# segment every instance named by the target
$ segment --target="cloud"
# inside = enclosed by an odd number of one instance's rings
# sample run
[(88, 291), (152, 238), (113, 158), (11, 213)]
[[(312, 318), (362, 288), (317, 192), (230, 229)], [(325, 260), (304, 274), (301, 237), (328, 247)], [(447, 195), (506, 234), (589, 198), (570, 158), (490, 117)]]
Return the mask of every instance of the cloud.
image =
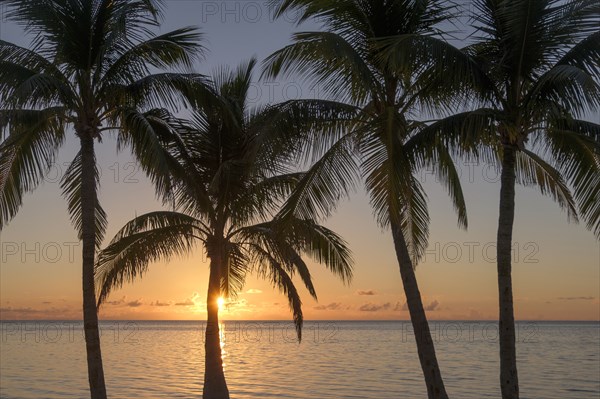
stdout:
[(23, 308), (25, 307), (17, 308), (13, 308), (9, 306), (10, 307), (4, 307), (0, 308), (0, 313), (22, 313), (26, 314), (31, 313), (35, 313), (44, 312), (43, 310), (31, 308), (32, 307)]
[(124, 304), (126, 300), (126, 296), (123, 296), (121, 299), (112, 301), (107, 301), (106, 304), (109, 305), (115, 306), (122, 305)]
[[(424, 310), (429, 311), (439, 311), (440, 309), (439, 305), (440, 305), (439, 301), (435, 300), (428, 305), (424, 306)], [(399, 302), (397, 302), (393, 310), (396, 311), (409, 311), (408, 306), (406, 301), (402, 304)]]
[(235, 300), (231, 299), (228, 299), (225, 305), (225, 309), (228, 311), (241, 312), (251, 312), (255, 306), (254, 304), (250, 304), (247, 299), (243, 298), (239, 298)]
[(357, 290), (357, 295), (362, 296), (368, 296), (377, 295), (377, 293), (375, 291), (371, 290), (359, 290), (358, 292)]
[(151, 303), (150, 305), (152, 306), (156, 306), (161, 307), (169, 306), (172, 304), (169, 302), (161, 302), (157, 300), (157, 301)]
[(135, 307), (139, 307), (143, 305), (143, 303), (142, 298), (130, 301), (127, 301), (127, 296), (124, 296), (117, 300), (109, 301), (105, 302), (106, 305), (117, 306)]
[(45, 301), (43, 302), (42, 303), (42, 304), (47, 305), (52, 304), (52, 302), (50, 301)]
[(80, 308), (71, 308), (67, 307), (63, 308), (59, 308), (51, 307), (52, 308), (39, 309), (28, 307), (16, 307), (9, 306), (5, 307), (0, 307), (0, 320), (18, 320), (22, 319), (26, 320), (31, 319), (77, 319), (81, 317)]
[(133, 301), (131, 301), (126, 303), (126, 306), (131, 307), (139, 307), (143, 305), (142, 299), (141, 298)]
[(183, 302), (179, 302), (175, 303), (175, 306), (193, 306), (195, 305), (194, 301), (189, 298)]
[(341, 308), (342, 306), (342, 304), (338, 302), (334, 302), (327, 305), (322, 305), (314, 307), (315, 310), (337, 310)]
[(432, 302), (424, 308), (426, 311), (433, 311), (440, 310), (439, 307), (440, 303), (436, 300), (435, 300)]
[(581, 296), (577, 297), (559, 297), (556, 299), (561, 300), (594, 300), (595, 298), (596, 297), (586, 296)]
[(246, 292), (246, 294), (261, 294), (263, 291), (259, 289), (248, 289)]
[(186, 300), (182, 302), (178, 302), (173, 305), (177, 306), (193, 306), (197, 304), (195, 303), (201, 302), (201, 297), (197, 292), (193, 292), (192, 296), (187, 298), (186, 299)]
[(369, 303), (362, 305), (359, 309), (360, 311), (373, 312), (374, 312), (391, 309), (392, 304), (388, 302), (387, 303), (381, 304), (375, 304)]

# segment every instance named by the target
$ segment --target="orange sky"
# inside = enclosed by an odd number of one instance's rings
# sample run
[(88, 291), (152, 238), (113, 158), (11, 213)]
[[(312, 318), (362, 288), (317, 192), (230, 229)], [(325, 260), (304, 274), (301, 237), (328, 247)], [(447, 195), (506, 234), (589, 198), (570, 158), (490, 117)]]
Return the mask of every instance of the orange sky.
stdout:
[[(515, 226), (514, 274), (516, 314), (519, 319), (552, 320), (600, 320), (600, 245), (582, 225), (569, 224), (556, 205), (533, 190), (520, 188), (517, 194), (517, 220)], [(80, 248), (73, 230), (68, 221), (66, 207), (57, 184), (50, 178), (40, 189), (27, 197), (22, 211), (0, 235), (0, 318), (5, 319), (80, 319)], [(466, 232), (458, 229), (447, 198), (433, 181), (422, 176), (429, 193), (432, 218), (430, 246), (425, 259), (418, 267), (417, 272), (424, 303), (430, 319), (495, 319), (497, 312), (494, 236), (496, 227), (498, 183), (464, 180), (467, 203), (470, 207), (470, 230)], [(407, 319), (408, 315), (391, 238), (375, 225), (365, 196), (360, 192), (344, 203), (326, 224), (348, 239), (356, 260), (355, 279), (346, 287), (318, 264), (311, 267), (320, 301), (315, 301), (302, 289), (305, 319)], [(202, 251), (198, 250), (184, 259), (175, 259), (170, 264), (154, 263), (143, 280), (114, 292), (101, 310), (101, 317), (107, 319), (204, 319), (208, 263), (204, 262)], [(115, 161), (124, 166), (128, 158), (124, 154), (99, 160), (103, 171), (101, 199), (109, 215), (108, 240), (129, 218), (159, 208), (150, 185), (141, 174), (135, 173), (131, 181), (115, 180), (111, 168)], [(227, 319), (292, 319), (285, 298), (264, 282), (251, 277), (237, 299), (231, 298), (222, 316)], [(115, 144), (108, 140), (101, 147), (101, 152)], [(69, 148), (61, 153), (61, 158), (68, 159)]]
[[(23, 207), (13, 222), (0, 233), (0, 319), (79, 319), (81, 312), (81, 280), (80, 249), (59, 189), (59, 177), (75, 154), (73, 134), (45, 182), (32, 194), (27, 196)], [(487, 165), (460, 164), (469, 215), (469, 232), (459, 231), (448, 198), (427, 172), (419, 176), (429, 195), (432, 221), (429, 251), (424, 262), (418, 266), (417, 275), (428, 315), (432, 319), (493, 319), (497, 317), (497, 295), (494, 250), (499, 188), (498, 173)], [(584, 226), (569, 224), (558, 206), (531, 189), (518, 188), (515, 231), (514, 288), (516, 317), (520, 319), (552, 320), (600, 320), (600, 244)], [(398, 268), (390, 236), (376, 227), (365, 195), (360, 191), (342, 206), (326, 224), (348, 239), (356, 261), (355, 279), (346, 287), (316, 264), (312, 269), (319, 300), (318, 304), (302, 289), (305, 319), (407, 319)], [(102, 319), (203, 319), (208, 268), (199, 250), (185, 259), (177, 259), (169, 264), (155, 263), (142, 281), (115, 291), (101, 311)], [(168, 1), (165, 30), (199, 23), (207, 36), (210, 55), (197, 69), (206, 73), (222, 63), (234, 64), (255, 54), (260, 60), (287, 43), (291, 32), (298, 30), (286, 19), (274, 22), (265, 14), (249, 17), (242, 8), (237, 14), (202, 13), (202, 2)], [(100, 199), (109, 216), (107, 242), (122, 225), (136, 215), (159, 209), (151, 187), (126, 154), (115, 155), (115, 141), (108, 138), (98, 148), (98, 160), (102, 174)], [(292, 319), (285, 298), (263, 282), (250, 277), (243, 292), (222, 312), (225, 319)], [(267, 82), (255, 85), (256, 102), (312, 96), (319, 90), (293, 82)], [(0, 15), (0, 38), (28, 45), (19, 28), (3, 22)]]

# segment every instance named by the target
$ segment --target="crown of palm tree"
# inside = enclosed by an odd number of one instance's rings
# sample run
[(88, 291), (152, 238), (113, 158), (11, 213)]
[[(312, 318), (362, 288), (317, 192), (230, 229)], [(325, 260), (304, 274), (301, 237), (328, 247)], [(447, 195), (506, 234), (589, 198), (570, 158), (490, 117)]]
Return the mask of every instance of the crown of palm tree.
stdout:
[(317, 297), (308, 266), (303, 259), (303, 253), (325, 265), (344, 281), (349, 281), (352, 274), (350, 253), (344, 240), (332, 231), (309, 219), (282, 216), (277, 213), (279, 205), (294, 190), (304, 174), (296, 171), (289, 157), (294, 145), (286, 140), (275, 140), (277, 121), (284, 121), (285, 106), (250, 107), (247, 96), (255, 63), (254, 59), (233, 72), (224, 68), (215, 73), (214, 86), (215, 98), (194, 111), (190, 120), (171, 119), (169, 123), (177, 139), (169, 143), (169, 151), (176, 160), (174, 197), (178, 212), (155, 212), (137, 217), (120, 230), (107, 248), (100, 254), (96, 270), (101, 303), (112, 290), (146, 272), (151, 262), (187, 253), (198, 243), (202, 243), (209, 258), (220, 258), (222, 263), (220, 272), (222, 293), (234, 296), (240, 291), (249, 272), (267, 279), (287, 296), (300, 340), (303, 319), (300, 296), (291, 278), (297, 273), (312, 296)]
[[(67, 135), (68, 126), (74, 128), (77, 135), (90, 135), (100, 141), (105, 131), (117, 131), (118, 147), (130, 146), (139, 163), (156, 184), (158, 192), (165, 192), (168, 186), (168, 156), (160, 143), (167, 132), (161, 119), (164, 113), (160, 108), (181, 106), (192, 91), (200, 92), (205, 82), (200, 74), (185, 73), (204, 50), (198, 42), (202, 35), (193, 27), (184, 28), (156, 36), (152, 30), (160, 24), (160, 1), (95, 0), (91, 1), (61, 0), (1, 0), (0, 5), (7, 6), (6, 18), (19, 24), (33, 37), (32, 47), (25, 48), (0, 40), (0, 123), (2, 141), (0, 147), (0, 228), (14, 216), (22, 203), (24, 193), (33, 190), (47, 173)], [(72, 219), (77, 228), (81, 228), (80, 192), (82, 164), (79, 153), (68, 169), (62, 183)], [(107, 219), (101, 206), (97, 203), (97, 244), (101, 242)], [(166, 73), (154, 72), (167, 69), (179, 71)]]
[(411, 48), (419, 41), (431, 45), (418, 47), (426, 53), (457, 51), (435, 36), (438, 24), (451, 19), (453, 8), (440, 1), (364, 1), (344, 0), (335, 2), (307, 0), (276, 1), (276, 12), (281, 13), (291, 7), (302, 8), (302, 19), (315, 18), (324, 23), (325, 31), (296, 33), (292, 44), (276, 52), (265, 61), (265, 76), (298, 75), (314, 84), (321, 85), (339, 101), (295, 101), (297, 109), (306, 106), (305, 113), (313, 116), (315, 126), (327, 139), (314, 135), (305, 139), (303, 151), (314, 151), (314, 159), (320, 159), (309, 171), (301, 185), (306, 185), (308, 195), (292, 195), (285, 207), (287, 212), (308, 217), (315, 213), (328, 214), (341, 196), (345, 195), (359, 176), (363, 176), (379, 224), (386, 227), (393, 217), (402, 226), (414, 259), (419, 259), (427, 245), (429, 218), (425, 193), (414, 173), (422, 168), (432, 168), (448, 190), (459, 216), (459, 224), (466, 227), (467, 221), (464, 200), (454, 163), (444, 143), (432, 136), (420, 133), (427, 125), (418, 119), (428, 110), (451, 105), (424, 95), (427, 86), (417, 78), (417, 72), (425, 67), (419, 64), (426, 56), (405, 50), (402, 57), (386, 57), (386, 49), (403, 41), (403, 47)]
[[(600, 105), (600, 30), (598, 26), (599, 7), (597, 2), (584, 0), (568, 1), (492, 1), (480, 0), (474, 3), (475, 42), (459, 52), (441, 51), (445, 62), (433, 63), (426, 75), (431, 79), (430, 86), (443, 87), (442, 92), (460, 93), (469, 96), (469, 107), (475, 109), (440, 120), (424, 129), (423, 134), (437, 137), (459, 155), (473, 155), (498, 163), (506, 146), (516, 149), (516, 183), (535, 187), (555, 200), (572, 220), (584, 219), (587, 227), (600, 238), (600, 125), (584, 119), (586, 115), (594, 115)], [(388, 40), (385, 57), (394, 60), (394, 51), (404, 47), (401, 41)], [(464, 71), (456, 76), (452, 71)]]

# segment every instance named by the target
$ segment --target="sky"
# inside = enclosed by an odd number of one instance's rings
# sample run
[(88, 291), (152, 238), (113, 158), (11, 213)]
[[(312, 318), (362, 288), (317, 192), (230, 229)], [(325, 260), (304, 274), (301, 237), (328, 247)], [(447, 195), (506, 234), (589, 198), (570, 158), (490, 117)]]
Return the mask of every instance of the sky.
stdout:
[[(436, 320), (493, 320), (498, 315), (495, 244), (498, 213), (499, 175), (494, 166), (458, 161), (468, 209), (469, 231), (459, 230), (448, 196), (427, 170), (418, 174), (428, 193), (431, 218), (430, 245), (424, 259), (417, 267), (417, 275), (428, 318)], [(70, 131), (69, 139), (45, 180), (33, 193), (28, 194), (18, 215), (0, 233), (0, 319), (81, 319), (81, 246), (69, 221), (66, 204), (59, 187), (60, 178), (76, 152), (76, 139)], [(584, 226), (568, 222), (566, 214), (550, 199), (531, 188), (517, 187), (513, 253), (513, 275), (516, 318), (523, 320), (600, 320), (600, 244)], [(347, 319), (409, 319), (390, 233), (377, 227), (364, 191), (359, 190), (342, 202), (333, 216), (324, 223), (343, 236), (353, 251), (355, 265), (354, 280), (345, 286), (320, 265), (310, 263), (319, 301), (314, 300), (301, 288), (305, 319), (326, 320)], [(293, 12), (274, 22), (264, 1), (225, 1), (169, 0), (167, 4), (162, 32), (189, 25), (199, 26), (204, 33), (209, 54), (195, 67), (199, 72), (208, 73), (224, 63), (233, 66), (252, 57), (261, 61), (271, 53), (289, 43), (292, 32), (319, 29), (315, 23), (306, 23), (297, 28)], [(101, 319), (200, 320), (205, 318), (208, 265), (199, 245), (196, 251), (183, 258), (153, 263), (144, 278), (114, 291), (100, 312)], [(114, 139), (106, 138), (96, 148), (101, 177), (100, 200), (110, 217), (105, 243), (132, 217), (161, 209), (151, 185), (127, 152), (117, 153)], [(292, 319), (285, 297), (265, 282), (251, 276), (239, 296), (227, 299), (220, 317), (231, 320), (267, 320)], [(296, 98), (319, 97), (319, 89), (288, 78), (284, 81), (256, 82), (250, 96), (258, 104)], [(28, 39), (17, 26), (4, 20), (0, 14), (0, 39), (27, 46)]]

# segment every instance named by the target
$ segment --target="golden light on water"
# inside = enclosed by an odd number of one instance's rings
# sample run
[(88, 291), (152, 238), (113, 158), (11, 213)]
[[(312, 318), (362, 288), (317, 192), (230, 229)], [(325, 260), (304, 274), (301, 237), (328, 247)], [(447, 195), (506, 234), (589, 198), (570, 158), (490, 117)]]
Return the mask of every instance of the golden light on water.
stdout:
[[(224, 370), (226, 366), (225, 360), (227, 354), (225, 348), (225, 334), (224, 332), (225, 326), (223, 322), (219, 322), (219, 333), (221, 352), (221, 357), (223, 362), (223, 366)], [(226, 300), (222, 297), (217, 298), (217, 303), (219, 311), (221, 311), (225, 309)]]
[[(219, 333), (221, 352), (221, 358), (223, 363), (222, 365), (224, 370), (226, 368), (226, 364), (225, 359), (227, 355), (227, 353), (225, 349), (225, 326), (223, 322), (219, 322)], [(219, 304), (219, 307), (221, 307), (221, 304)], [(218, 298), (221, 299), (223, 298)]]

